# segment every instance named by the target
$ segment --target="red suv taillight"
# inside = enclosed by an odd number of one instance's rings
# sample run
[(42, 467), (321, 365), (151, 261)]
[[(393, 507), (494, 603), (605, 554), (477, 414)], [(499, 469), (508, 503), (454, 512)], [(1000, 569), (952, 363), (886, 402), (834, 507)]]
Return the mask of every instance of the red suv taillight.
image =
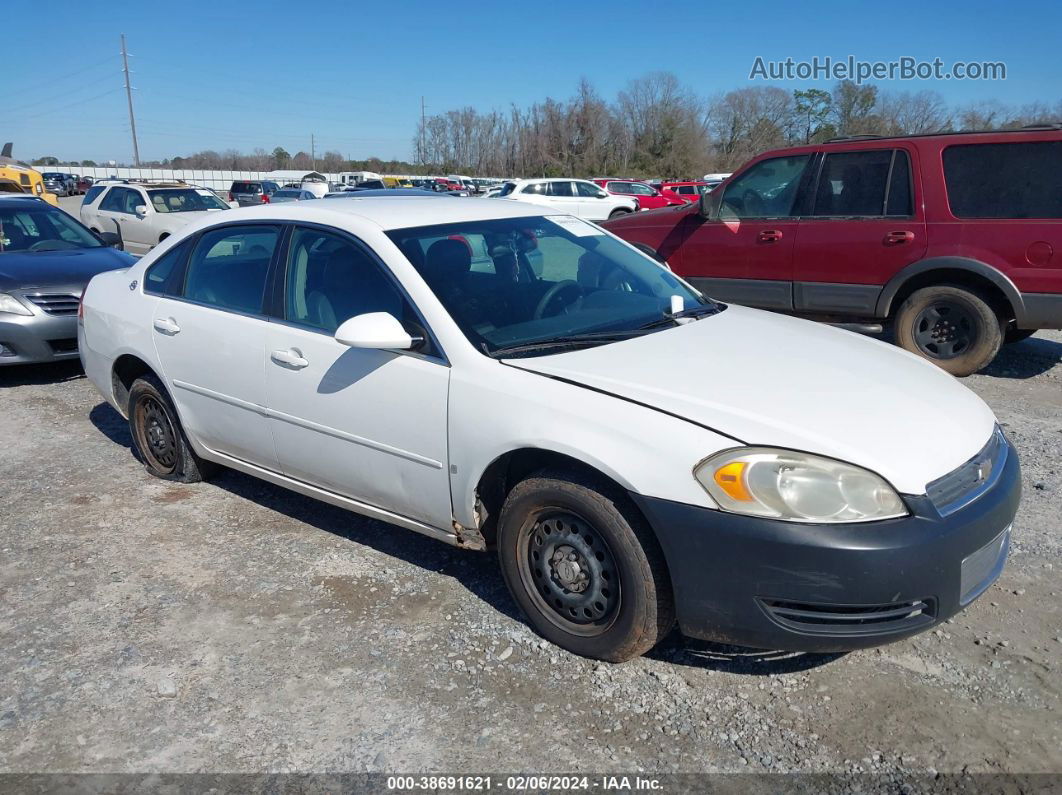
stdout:
[(262, 203), (270, 203), (270, 198), (269, 194), (263, 193), (262, 198)]
[(228, 199), (229, 201), (233, 201), (234, 200), (232, 191), (229, 191), (228, 195)]

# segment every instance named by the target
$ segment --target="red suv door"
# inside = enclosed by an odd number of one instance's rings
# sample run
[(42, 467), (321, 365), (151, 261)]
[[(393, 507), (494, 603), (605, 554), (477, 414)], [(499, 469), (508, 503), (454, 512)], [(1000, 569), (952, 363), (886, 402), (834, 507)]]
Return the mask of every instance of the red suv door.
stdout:
[(808, 177), (810, 153), (761, 159), (723, 185), (718, 219), (705, 220), (691, 211), (675, 231), (686, 227), (681, 233), (682, 240), (673, 240), (662, 253), (674, 270), (711, 297), (730, 302), (771, 309), (793, 310), (793, 254), (798, 226), (797, 216)]
[(812, 202), (802, 216), (794, 254), (794, 309), (798, 312), (873, 316), (883, 284), (906, 266), (924, 258), (927, 248), (926, 224), (921, 205), (920, 188), (911, 168), (913, 150), (886, 147), (860, 150), (826, 151), (822, 156), (811, 192)]

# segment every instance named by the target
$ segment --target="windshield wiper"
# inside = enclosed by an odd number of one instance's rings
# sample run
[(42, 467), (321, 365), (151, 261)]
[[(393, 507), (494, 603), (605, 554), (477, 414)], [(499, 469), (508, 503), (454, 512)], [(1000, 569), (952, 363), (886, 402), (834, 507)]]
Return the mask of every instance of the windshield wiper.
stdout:
[(638, 327), (642, 330), (646, 330), (656, 328), (673, 323), (682, 318), (699, 318), (715, 314), (721, 311), (721, 306), (717, 304), (696, 306), (673, 313), (666, 311), (662, 317)]
[(620, 341), (646, 333), (648, 329), (638, 328), (619, 331), (592, 332), (562, 336), (532, 342), (500, 347), (487, 354), (497, 359), (512, 354), (544, 349), (577, 345), (589, 345)]

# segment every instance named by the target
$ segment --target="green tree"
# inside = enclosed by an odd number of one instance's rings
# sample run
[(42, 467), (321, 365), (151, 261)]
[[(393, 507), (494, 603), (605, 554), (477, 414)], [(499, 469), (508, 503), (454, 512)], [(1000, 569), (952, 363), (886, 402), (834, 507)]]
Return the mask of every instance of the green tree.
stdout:
[(37, 166), (55, 166), (59, 165), (59, 159), (53, 156), (43, 156), (32, 161), (32, 165)]
[(832, 98), (828, 92), (815, 88), (801, 91), (796, 89), (793, 93), (795, 108), (795, 113), (802, 129), (803, 143), (808, 143), (828, 126), (827, 122), (832, 106)]
[(86, 167), (95, 167), (97, 166), (96, 162), (92, 160), (87, 159), (81, 161), (80, 165)]
[(290, 154), (284, 149), (279, 146), (273, 150), (272, 154), (276, 169), (283, 169), (285, 166), (291, 158)]

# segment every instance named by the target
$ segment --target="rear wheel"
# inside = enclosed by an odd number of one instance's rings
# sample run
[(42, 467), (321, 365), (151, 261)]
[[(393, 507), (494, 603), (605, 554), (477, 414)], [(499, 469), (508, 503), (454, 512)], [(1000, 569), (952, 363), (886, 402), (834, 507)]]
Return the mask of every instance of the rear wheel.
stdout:
[(964, 288), (951, 286), (933, 286), (917, 290), (903, 302), (895, 316), (895, 331), (897, 343), (902, 347), (924, 357), (953, 375), (964, 376), (977, 372), (989, 364), (999, 351), (1003, 340), (1002, 323), (990, 305), (980, 294)]
[(200, 458), (190, 446), (178, 419), (176, 411), (162, 383), (154, 375), (145, 375), (135, 380), (129, 392), (128, 413), (131, 434), (138, 453), (147, 471), (158, 478), (187, 483), (198, 482), (211, 476), (217, 469), (217, 465)]
[(519, 483), (507, 497), (499, 519), (498, 548), (502, 572), (509, 589), (534, 628), (548, 640), (576, 654), (620, 663), (649, 651), (674, 625), (673, 597), (665, 563), (654, 535), (621, 490), (575, 472), (543, 471)]

